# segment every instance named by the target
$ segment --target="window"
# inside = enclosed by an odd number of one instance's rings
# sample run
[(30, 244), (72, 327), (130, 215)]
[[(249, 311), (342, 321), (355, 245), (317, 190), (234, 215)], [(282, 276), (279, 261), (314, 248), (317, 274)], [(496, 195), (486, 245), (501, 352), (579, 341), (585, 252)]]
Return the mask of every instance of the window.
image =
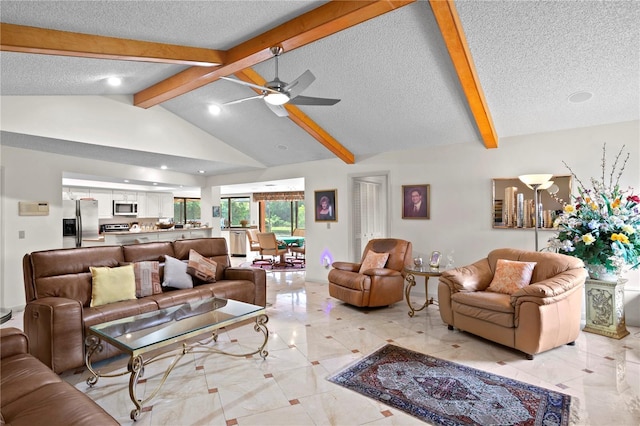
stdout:
[(201, 218), (201, 212), (200, 199), (192, 198), (174, 198), (174, 221), (177, 223), (186, 223), (190, 221), (194, 221), (199, 222)]
[(299, 228), (305, 228), (305, 208), (304, 201), (263, 201), (265, 204), (265, 227), (267, 232), (273, 232), (279, 236), (287, 236), (292, 235), (294, 229)]
[(221, 218), (227, 221), (226, 223), (230, 226), (241, 226), (240, 220), (250, 221), (250, 197), (230, 197), (221, 199)]

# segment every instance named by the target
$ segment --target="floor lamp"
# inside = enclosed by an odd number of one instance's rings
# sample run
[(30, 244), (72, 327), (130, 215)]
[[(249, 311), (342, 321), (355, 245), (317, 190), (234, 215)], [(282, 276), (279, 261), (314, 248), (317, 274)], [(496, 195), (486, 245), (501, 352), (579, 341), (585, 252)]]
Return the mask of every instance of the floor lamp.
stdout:
[(538, 199), (538, 191), (549, 188), (554, 182), (550, 179), (554, 176), (551, 174), (532, 174), (528, 175), (522, 175), (518, 177), (525, 185), (534, 191), (535, 215), (534, 227), (535, 233), (535, 251), (538, 252), (538, 229), (540, 221), (540, 215)]

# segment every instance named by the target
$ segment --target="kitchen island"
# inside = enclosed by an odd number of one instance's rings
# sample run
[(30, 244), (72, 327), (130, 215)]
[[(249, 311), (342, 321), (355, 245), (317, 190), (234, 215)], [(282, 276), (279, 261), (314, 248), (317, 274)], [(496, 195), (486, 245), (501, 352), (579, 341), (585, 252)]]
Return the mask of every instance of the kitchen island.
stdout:
[(198, 227), (196, 228), (189, 228), (177, 229), (173, 228), (165, 230), (158, 229), (154, 230), (143, 230), (136, 232), (126, 231), (104, 232), (100, 235), (104, 238), (104, 245), (119, 245), (140, 243), (144, 242), (167, 241), (173, 241), (181, 239), (208, 238), (212, 237), (212, 227)]

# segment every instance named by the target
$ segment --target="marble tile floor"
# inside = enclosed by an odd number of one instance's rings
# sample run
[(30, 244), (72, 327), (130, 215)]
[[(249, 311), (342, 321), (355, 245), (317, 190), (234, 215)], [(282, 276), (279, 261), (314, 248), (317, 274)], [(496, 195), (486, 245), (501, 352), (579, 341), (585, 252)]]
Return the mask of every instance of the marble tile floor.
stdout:
[[(358, 309), (329, 297), (326, 283), (306, 282), (304, 272), (268, 272), (268, 276), (269, 354), (265, 361), (257, 355), (239, 358), (209, 354), (189, 354), (183, 357), (149, 407), (135, 424), (128, 416), (133, 406), (129, 398), (127, 376), (100, 379), (92, 389), (86, 385), (87, 369), (64, 372), (62, 377), (92, 398), (123, 424), (156, 425), (409, 425), (424, 423), (395, 409), (328, 382), (325, 378), (388, 342), (462, 364), (573, 395), (572, 425), (640, 425), (640, 327), (628, 327), (631, 334), (620, 341), (583, 331), (574, 346), (565, 346), (537, 355), (533, 361), (526, 360), (523, 354), (460, 331), (449, 331), (441, 320), (436, 306), (430, 306), (410, 319), (405, 302), (378, 309)], [(263, 336), (247, 324), (222, 330), (217, 344), (230, 351), (256, 349)], [(146, 366), (145, 382), (139, 385), (139, 392), (152, 392), (170, 359)], [(99, 365), (103, 372), (126, 367), (126, 359), (120, 358)], [(21, 316), (18, 312), (13, 319), (2, 325), (21, 327)], [(421, 303), (416, 296), (414, 304)]]

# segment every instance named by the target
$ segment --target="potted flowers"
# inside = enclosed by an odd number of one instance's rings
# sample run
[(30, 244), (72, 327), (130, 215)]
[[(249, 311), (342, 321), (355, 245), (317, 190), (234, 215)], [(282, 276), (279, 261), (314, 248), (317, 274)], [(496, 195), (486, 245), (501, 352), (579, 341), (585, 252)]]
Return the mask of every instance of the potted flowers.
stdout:
[(589, 271), (591, 278), (606, 281), (615, 281), (626, 270), (639, 267), (640, 261), (640, 198), (631, 188), (620, 189), (619, 181), (629, 157), (628, 153), (619, 167), (624, 146), (617, 155), (607, 181), (605, 156), (606, 143), (602, 151), (602, 175), (600, 180), (591, 177), (591, 186), (585, 185), (567, 164), (563, 162), (578, 183), (578, 196), (572, 198), (572, 202), (566, 204), (563, 211), (556, 220), (555, 224), (559, 229), (559, 233), (549, 241), (551, 247), (556, 249), (561, 253), (577, 257), (583, 260)]

